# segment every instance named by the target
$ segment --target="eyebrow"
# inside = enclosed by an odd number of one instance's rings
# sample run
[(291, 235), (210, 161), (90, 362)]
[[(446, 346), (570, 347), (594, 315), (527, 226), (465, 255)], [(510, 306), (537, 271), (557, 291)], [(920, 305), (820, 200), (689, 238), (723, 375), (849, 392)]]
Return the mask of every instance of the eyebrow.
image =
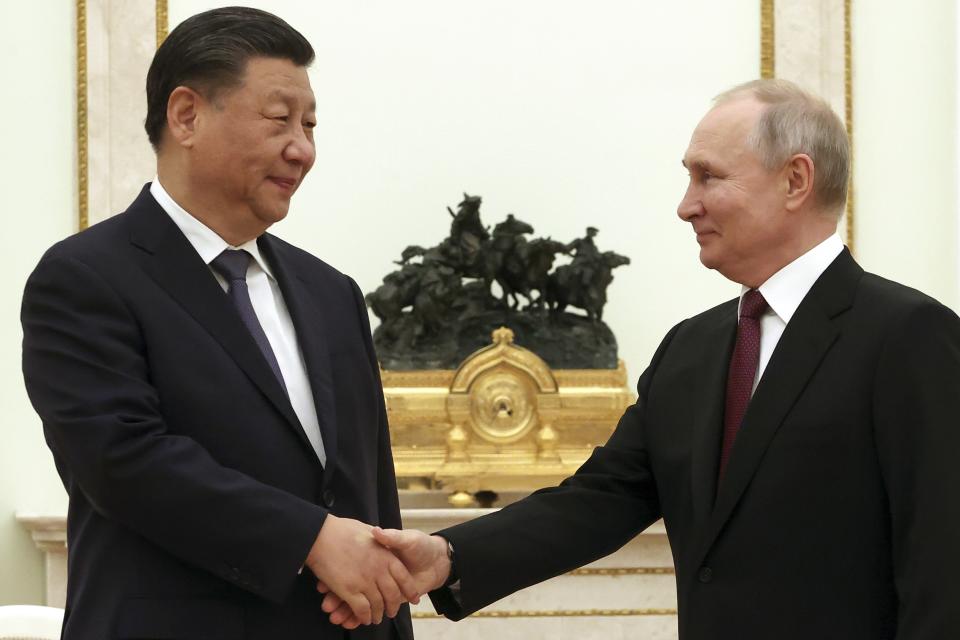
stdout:
[[(295, 96), (292, 92), (282, 89), (275, 89), (267, 95), (267, 99), (279, 99), (285, 102), (290, 102), (296, 100)], [(316, 111), (316, 100), (314, 99), (307, 104), (307, 111)]]
[(689, 170), (693, 169), (700, 170), (704, 170), (709, 171), (710, 167), (709, 162), (702, 160), (698, 160), (692, 161), (689, 165), (685, 158), (680, 160), (683, 167)]

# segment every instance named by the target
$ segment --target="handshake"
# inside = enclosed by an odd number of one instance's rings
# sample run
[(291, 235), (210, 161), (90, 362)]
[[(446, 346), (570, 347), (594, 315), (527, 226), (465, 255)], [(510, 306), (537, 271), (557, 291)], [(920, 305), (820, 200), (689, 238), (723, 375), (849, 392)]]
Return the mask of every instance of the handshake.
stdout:
[(395, 617), (404, 602), (418, 603), (421, 596), (445, 584), (451, 569), (446, 540), (415, 530), (384, 530), (358, 521), (329, 514), (308, 555), (305, 564), (318, 579), (317, 590), (325, 594), (321, 608), (330, 615), (331, 622), (349, 629), (368, 624), (379, 624), (384, 616)]

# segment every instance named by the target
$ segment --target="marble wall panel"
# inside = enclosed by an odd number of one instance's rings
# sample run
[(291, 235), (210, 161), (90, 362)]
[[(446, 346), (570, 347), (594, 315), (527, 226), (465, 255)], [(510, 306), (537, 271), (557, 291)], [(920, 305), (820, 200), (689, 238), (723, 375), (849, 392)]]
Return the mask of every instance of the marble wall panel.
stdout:
[(144, 85), (147, 70), (156, 47), (154, 3), (128, 0), (87, 0), (88, 90), (88, 154), (89, 224), (93, 224), (125, 209), (142, 187), (155, 173), (155, 159), (143, 129), (146, 101)]

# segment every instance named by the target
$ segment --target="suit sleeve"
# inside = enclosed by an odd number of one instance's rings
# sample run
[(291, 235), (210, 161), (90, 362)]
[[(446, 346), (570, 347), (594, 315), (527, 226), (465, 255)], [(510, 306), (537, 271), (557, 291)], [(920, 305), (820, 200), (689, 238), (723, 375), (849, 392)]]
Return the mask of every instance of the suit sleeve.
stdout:
[(625, 411), (608, 443), (597, 448), (576, 473), (556, 487), (544, 489), (493, 514), (438, 532), (453, 544), (460, 581), (459, 595), (455, 596), (449, 588), (441, 588), (429, 594), (437, 612), (456, 621), (516, 591), (584, 565), (617, 550), (660, 517), (660, 505), (645, 443), (645, 409), (649, 390), (658, 363), (680, 325), (663, 340), (653, 360), (638, 382), (638, 401)]
[(45, 436), (71, 493), (81, 492), (99, 514), (132, 530), (175, 556), (269, 600), (281, 601), (292, 587), (303, 562), (327, 514), (322, 508), (219, 463), (195, 439), (171, 433), (161, 413), (158, 390), (151, 385), (147, 351), (136, 320), (119, 295), (100, 275), (80, 261), (71, 258), (45, 257), (26, 283), (21, 316), (23, 327), (23, 368), (28, 394), (44, 425)]
[(960, 319), (949, 309), (932, 301), (908, 314), (889, 338), (878, 365), (874, 402), (876, 443), (889, 502), (895, 587), (898, 598), (897, 640), (926, 640), (960, 637), (960, 609), (956, 602), (956, 578), (960, 570), (960, 427)]

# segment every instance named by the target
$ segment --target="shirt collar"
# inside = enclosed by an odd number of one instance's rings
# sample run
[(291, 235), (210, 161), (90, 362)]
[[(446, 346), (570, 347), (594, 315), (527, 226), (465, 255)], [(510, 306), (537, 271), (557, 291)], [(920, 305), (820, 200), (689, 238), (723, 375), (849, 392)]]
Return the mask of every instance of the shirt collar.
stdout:
[(205, 264), (209, 264), (226, 249), (244, 250), (248, 252), (260, 267), (271, 279), (275, 279), (271, 269), (261, 254), (255, 238), (239, 246), (232, 246), (225, 241), (211, 229), (205, 225), (175, 202), (161, 184), (158, 177), (155, 177), (150, 186), (150, 192), (161, 207), (186, 237), (189, 242), (201, 257)]
[[(804, 298), (817, 280), (842, 251), (844, 246), (837, 234), (833, 234), (825, 240), (782, 268), (761, 285), (759, 290), (771, 309), (785, 324), (789, 322)], [(744, 285), (741, 292), (741, 304), (743, 295), (750, 289)]]

